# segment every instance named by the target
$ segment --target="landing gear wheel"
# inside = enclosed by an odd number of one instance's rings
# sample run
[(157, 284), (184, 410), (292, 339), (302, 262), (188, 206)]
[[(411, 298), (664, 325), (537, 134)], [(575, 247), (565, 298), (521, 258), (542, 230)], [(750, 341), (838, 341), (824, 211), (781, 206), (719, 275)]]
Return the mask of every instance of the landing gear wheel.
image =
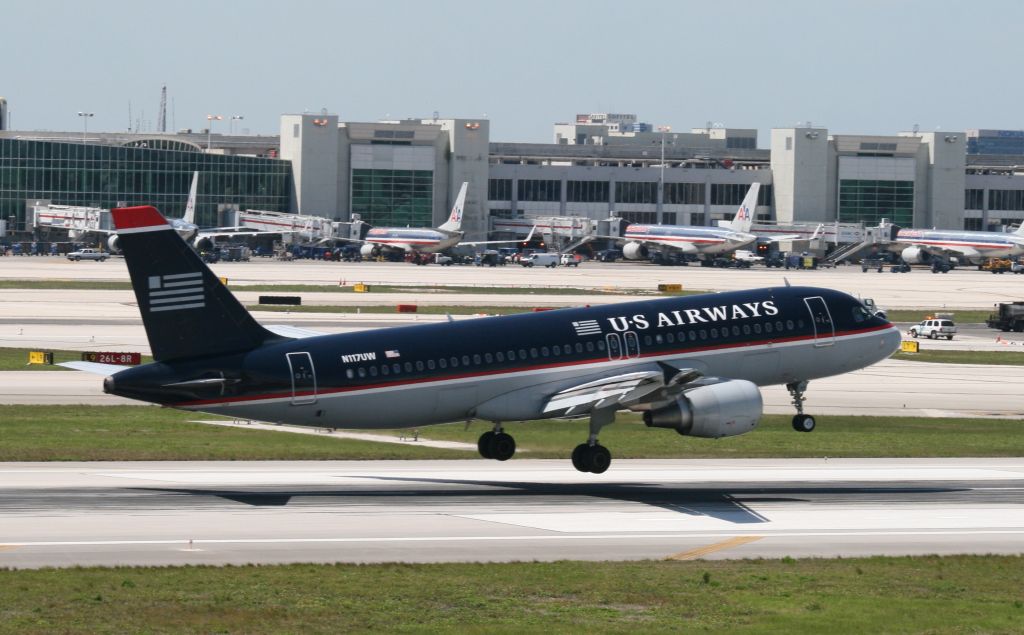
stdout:
[(608, 449), (598, 444), (591, 446), (587, 444), (580, 444), (574, 450), (572, 454), (572, 461), (573, 465), (578, 471), (599, 474), (604, 472), (609, 468), (611, 461), (611, 455)]
[(514, 438), (510, 435), (504, 432), (496, 433), (492, 432), (492, 436), (489, 441), (489, 446), (488, 451), (491, 458), (500, 461), (504, 461), (508, 460), (514, 456), (516, 449), (516, 444)]
[(609, 450), (603, 446), (599, 445), (590, 446), (590, 450), (587, 457), (589, 472), (596, 474), (600, 474), (604, 472), (609, 468), (611, 461), (611, 455)]
[(792, 420), (792, 425), (793, 429), (799, 432), (810, 432), (815, 429), (816, 423), (813, 416), (801, 414), (796, 414)]
[(589, 454), (590, 446), (584, 443), (574, 447), (571, 458), (574, 468), (581, 472), (589, 472), (585, 460), (586, 455)]
[(495, 435), (494, 431), (486, 431), (478, 438), (478, 451), (481, 456), (488, 459), (495, 458), (491, 454), (491, 442)]

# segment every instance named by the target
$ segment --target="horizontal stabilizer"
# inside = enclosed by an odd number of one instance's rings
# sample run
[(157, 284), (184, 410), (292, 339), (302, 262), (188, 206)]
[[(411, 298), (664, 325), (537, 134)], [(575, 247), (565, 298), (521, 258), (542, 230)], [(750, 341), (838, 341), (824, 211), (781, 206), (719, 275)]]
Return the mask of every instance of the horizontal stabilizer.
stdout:
[(263, 325), (264, 328), (277, 335), (295, 339), (302, 339), (311, 337), (315, 337), (328, 334), (329, 333), (287, 325)]
[(103, 376), (109, 376), (130, 368), (123, 365), (107, 364), (83, 361), (70, 361), (55, 364), (62, 367)]

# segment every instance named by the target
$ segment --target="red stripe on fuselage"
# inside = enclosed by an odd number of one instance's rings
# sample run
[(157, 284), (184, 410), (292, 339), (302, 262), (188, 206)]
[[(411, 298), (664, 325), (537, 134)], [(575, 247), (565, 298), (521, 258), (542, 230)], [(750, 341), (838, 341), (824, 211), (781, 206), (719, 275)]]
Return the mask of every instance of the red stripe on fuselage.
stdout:
[[(171, 407), (187, 407), (288, 398), (317, 395), (318, 396), (415, 384), (517, 373), (554, 368), (577, 366), (603, 362), (616, 362), (631, 359), (624, 357), (614, 360), (604, 356), (590, 359), (532, 365), (523, 367), (500, 369), (463, 373), (455, 373), (404, 380), (397, 380), (318, 391), (286, 392), (191, 401), (171, 404)], [(697, 353), (715, 350), (738, 349), (767, 344), (776, 344), (829, 338), (829, 336), (802, 335), (783, 338), (755, 340), (746, 342), (689, 347), (665, 351), (643, 353), (634, 359), (638, 359)], [(892, 328), (891, 324), (880, 326), (851, 330), (835, 333), (834, 337), (842, 337), (862, 334)], [(397, 360), (384, 360), (384, 363), (398, 363)]]

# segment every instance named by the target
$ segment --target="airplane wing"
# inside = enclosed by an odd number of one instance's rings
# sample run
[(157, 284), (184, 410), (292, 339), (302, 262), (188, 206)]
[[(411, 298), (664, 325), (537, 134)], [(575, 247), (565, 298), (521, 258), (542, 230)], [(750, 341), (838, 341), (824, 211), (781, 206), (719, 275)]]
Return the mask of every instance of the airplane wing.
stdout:
[(931, 244), (915, 244), (909, 245), (917, 248), (922, 251), (936, 256), (949, 257), (965, 258), (972, 261), (977, 261), (983, 259), (982, 255), (976, 249), (969, 247), (939, 246)]
[(669, 400), (701, 378), (703, 374), (693, 369), (678, 369), (660, 362), (656, 368), (626, 373), (596, 380), (565, 389), (549, 397), (544, 405), (544, 412), (558, 416), (577, 416), (608, 407), (627, 408), (641, 407), (645, 404)]
[(285, 337), (295, 339), (300, 339), (319, 336), (328, 334), (329, 333), (287, 325), (265, 325), (264, 323), (263, 327), (276, 334)]
[(524, 242), (529, 242), (532, 238), (538, 226), (534, 225), (525, 239), (500, 240), (496, 241), (471, 241), (473, 242), (461, 241), (457, 244), (460, 246), (474, 246), (496, 244), (510, 244)]
[(661, 250), (669, 249), (677, 251), (684, 254), (698, 254), (701, 250), (695, 243), (687, 242), (676, 242), (652, 240), (647, 239), (645, 240), (632, 240), (629, 242), (638, 242), (643, 244), (648, 247), (652, 247)]
[(104, 376), (108, 376), (127, 369), (129, 367), (122, 365), (107, 364), (82, 361), (70, 361), (56, 364), (56, 365), (93, 374)]

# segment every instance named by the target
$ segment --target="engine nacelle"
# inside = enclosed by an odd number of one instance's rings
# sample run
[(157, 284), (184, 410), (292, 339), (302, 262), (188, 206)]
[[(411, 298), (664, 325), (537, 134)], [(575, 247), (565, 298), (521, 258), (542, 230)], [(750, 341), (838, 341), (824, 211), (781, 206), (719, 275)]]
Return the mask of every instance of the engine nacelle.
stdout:
[(717, 438), (742, 434), (753, 430), (763, 413), (763, 403), (760, 391), (754, 383), (744, 380), (731, 380), (721, 383), (697, 388), (686, 392), (671, 404), (644, 413), (643, 420), (648, 427), (672, 428), (682, 435), (709, 438)]
[(360, 254), (363, 258), (367, 258), (367, 259), (376, 257), (380, 252), (379, 246), (371, 244), (365, 244), (360, 247)]
[(119, 247), (119, 242), (117, 234), (111, 234), (107, 240), (108, 252), (118, 254), (122, 252)]
[(622, 251), (624, 258), (631, 260), (645, 260), (649, 258), (649, 251), (646, 246), (641, 243), (633, 242), (629, 242), (623, 247)]
[(911, 246), (906, 248), (901, 252), (901, 256), (905, 263), (910, 263), (927, 264), (931, 262), (932, 255), (918, 247)]

